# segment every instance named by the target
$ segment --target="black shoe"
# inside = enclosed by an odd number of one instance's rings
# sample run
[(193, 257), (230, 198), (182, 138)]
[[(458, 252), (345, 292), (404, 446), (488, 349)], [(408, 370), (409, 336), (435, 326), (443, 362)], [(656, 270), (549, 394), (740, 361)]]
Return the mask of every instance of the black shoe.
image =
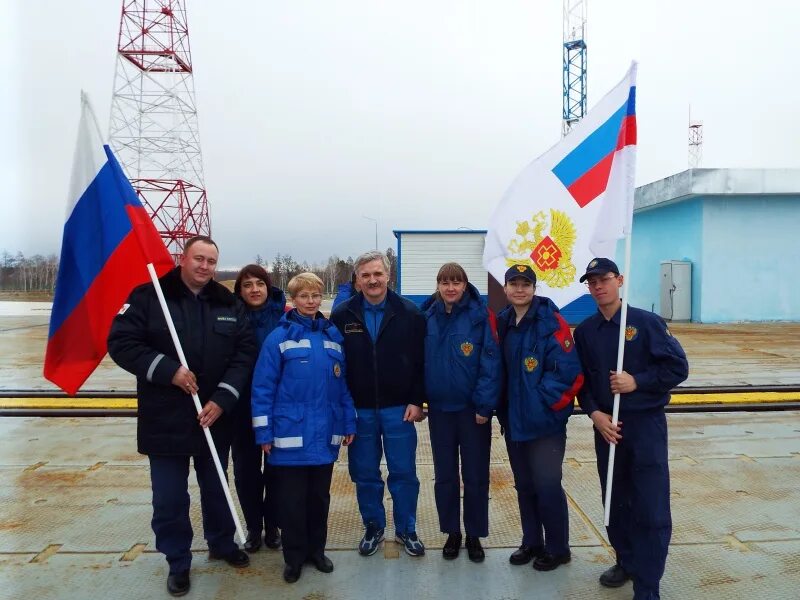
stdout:
[(334, 570), (334, 566), (332, 562), (328, 557), (324, 555), (318, 556), (313, 556), (308, 559), (315, 566), (318, 571), (325, 573), (329, 573)]
[(533, 569), (540, 571), (550, 571), (555, 569), (559, 566), (571, 562), (571, 553), (568, 552), (562, 555), (556, 556), (546, 553), (536, 558), (533, 563)]
[(537, 558), (544, 555), (544, 548), (541, 546), (530, 546), (523, 544), (514, 552), (510, 555), (509, 560), (510, 564), (518, 566), (528, 564), (533, 558)]
[(244, 549), (249, 553), (255, 553), (260, 549), (261, 545), (261, 539), (260, 532), (256, 532), (252, 530), (248, 530), (247, 538), (244, 544)]
[(178, 573), (169, 574), (167, 581), (167, 588), (170, 595), (177, 597), (187, 594), (190, 588), (190, 584), (189, 569)]
[(267, 525), (265, 529), (264, 542), (267, 548), (275, 550), (280, 548), (282, 544), (281, 538), (281, 534), (279, 530), (276, 526), (271, 525)]
[(300, 565), (294, 566), (286, 563), (283, 573), (283, 579), (288, 583), (295, 583), (300, 577), (302, 571), (302, 567)]
[(223, 560), (233, 567), (241, 568), (249, 566), (250, 562), (248, 554), (237, 548), (236, 549), (226, 554), (219, 554), (209, 550), (209, 560)]
[(462, 539), (462, 535), (459, 533), (455, 534), (449, 534), (442, 551), (443, 557), (448, 560), (452, 560), (458, 557), (460, 550)]
[(600, 584), (605, 587), (614, 588), (621, 587), (632, 578), (620, 565), (616, 564), (603, 572), (599, 579)]
[(483, 562), (485, 558), (485, 554), (480, 541), (480, 537), (471, 536), (467, 535), (466, 538), (465, 546), (467, 550), (469, 560), (476, 563)]

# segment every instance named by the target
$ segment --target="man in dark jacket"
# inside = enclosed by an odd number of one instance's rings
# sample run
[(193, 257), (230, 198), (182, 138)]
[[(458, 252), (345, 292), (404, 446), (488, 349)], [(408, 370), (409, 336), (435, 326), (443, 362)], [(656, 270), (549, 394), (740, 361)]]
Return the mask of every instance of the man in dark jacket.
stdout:
[[(232, 431), (231, 411), (248, 383), (257, 351), (244, 309), (226, 288), (212, 280), (218, 260), (217, 246), (209, 237), (199, 236), (188, 240), (178, 267), (159, 280), (189, 367), (181, 366), (153, 285), (142, 285), (133, 291), (113, 322), (108, 341), (109, 354), (116, 363), (137, 377), (138, 414), (137, 429), (138, 451), (149, 456), (153, 497), (153, 527), (157, 549), (165, 555), (169, 565), (168, 590), (171, 595), (184, 595), (190, 588), (191, 543), (193, 534), (189, 514), (188, 475), (191, 456), (200, 488), (204, 535), (208, 543), (210, 559), (222, 559), (235, 567), (249, 565), (249, 558), (234, 542), (234, 522), (201, 428), (210, 426), (222, 465), (226, 469)], [(191, 393), (197, 393), (204, 408), (197, 414)]]
[(359, 552), (365, 556), (374, 554), (384, 537), (386, 518), (383, 502), (384, 486), (380, 470), (381, 456), (385, 452), (389, 475), (386, 483), (392, 496), (396, 539), (402, 544), (409, 555), (422, 556), (426, 550), (416, 534), (416, 512), (419, 488), (415, 461), (417, 441), (415, 422), (421, 420), (424, 397), (424, 353), (425, 319), (413, 303), (388, 290), (390, 267), (387, 257), (382, 252), (372, 251), (359, 256), (354, 266), (361, 292), (339, 305), (330, 318), (344, 337), (344, 348), (348, 366), (347, 380), (357, 413), (356, 437), (348, 452), (350, 476), (356, 485), (358, 504), (366, 531), (359, 545)]
[[(606, 587), (620, 587), (633, 578), (635, 600), (655, 600), (659, 598), (659, 583), (664, 571), (672, 527), (667, 442), (667, 424), (664, 409), (670, 398), (670, 390), (688, 377), (688, 363), (682, 347), (659, 316), (628, 306), (623, 367), (621, 374), (616, 372), (622, 302), (620, 295), (623, 278), (616, 264), (608, 258), (596, 258), (591, 261), (580, 281), (585, 281), (599, 311), (585, 320), (575, 329), (575, 341), (587, 381), (579, 394), (579, 403), (594, 425), (594, 437), (601, 488), (605, 499), (609, 444), (616, 444), (608, 538), (616, 553), (617, 563), (601, 575), (600, 584)], [(620, 393), (619, 421), (615, 426), (612, 421), (613, 400), (616, 393)]]

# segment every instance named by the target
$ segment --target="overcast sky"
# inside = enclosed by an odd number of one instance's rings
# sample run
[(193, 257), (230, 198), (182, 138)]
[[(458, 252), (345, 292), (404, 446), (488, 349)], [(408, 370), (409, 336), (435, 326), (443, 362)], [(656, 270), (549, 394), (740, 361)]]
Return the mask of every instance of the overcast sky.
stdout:
[[(380, 248), (395, 245), (392, 229), (485, 228), (489, 213), (521, 168), (560, 139), (562, 56), (562, 0), (333, 0), (187, 1), (201, 137), (213, 235), (221, 246), (221, 264), (233, 266), (280, 252), (311, 261), (360, 253), (374, 245), (374, 224), (361, 216), (378, 219)], [(705, 126), (704, 161), (706, 167), (800, 167), (800, 119), (797, 114), (796, 45), (800, 6), (795, 0), (748, 2), (725, 0), (590, 0), (588, 29), (589, 107), (623, 76), (632, 58), (639, 60), (637, 111), (639, 134), (637, 183), (647, 183), (686, 169), (688, 108)], [(0, 146), (0, 249), (28, 254), (58, 252), (80, 108), (79, 90), (87, 90), (104, 128), (108, 122), (121, 0), (3, 0), (0, 18), (0, 119), (3, 142)]]

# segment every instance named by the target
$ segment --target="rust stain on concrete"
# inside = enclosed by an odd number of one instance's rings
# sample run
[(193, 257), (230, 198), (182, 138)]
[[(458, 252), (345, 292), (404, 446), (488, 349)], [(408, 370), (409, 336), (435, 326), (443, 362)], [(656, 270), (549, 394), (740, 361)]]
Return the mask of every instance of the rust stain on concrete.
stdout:
[(51, 556), (57, 553), (62, 546), (62, 544), (50, 544), (45, 549), (30, 560), (30, 563), (43, 563), (47, 561)]

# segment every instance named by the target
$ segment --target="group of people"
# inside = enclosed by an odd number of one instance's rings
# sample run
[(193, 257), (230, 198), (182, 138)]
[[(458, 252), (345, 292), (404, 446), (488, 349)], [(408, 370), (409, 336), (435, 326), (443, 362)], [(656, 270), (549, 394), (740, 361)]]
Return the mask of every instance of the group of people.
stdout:
[[(326, 574), (335, 568), (325, 551), (333, 465), (344, 445), (364, 530), (357, 552), (366, 557), (377, 553), (387, 524), (381, 461), (385, 456), (396, 540), (411, 557), (426, 554), (415, 527), (419, 484), (416, 473), (417, 423), (428, 417), (435, 476), (434, 490), (445, 559), (457, 559), (463, 545), (473, 563), (485, 560), (481, 539), (489, 534), (491, 418), (497, 414), (513, 473), (522, 526), (521, 545), (509, 556), (510, 563), (548, 572), (570, 561), (568, 506), (561, 479), (568, 421), (576, 398), (593, 423), (601, 487), (604, 492), (609, 444), (617, 445), (609, 540), (616, 552), (617, 563), (600, 576), (601, 585), (617, 588), (633, 578), (635, 599), (658, 598), (671, 532), (665, 407), (671, 389), (688, 376), (688, 365), (682, 348), (659, 316), (631, 307), (627, 311), (624, 370), (616, 372), (623, 276), (611, 259), (594, 258), (582, 277), (599, 310), (578, 326), (574, 335), (552, 300), (536, 295), (536, 274), (527, 264), (512, 265), (505, 274), (504, 288), (509, 305), (495, 317), (459, 263), (446, 263), (438, 270), (435, 293), (419, 307), (389, 289), (390, 266), (386, 256), (378, 250), (361, 255), (354, 263), (353, 295), (336, 306), (328, 320), (320, 311), (323, 283), (314, 273), (301, 273), (287, 283), (293, 309), (262, 267), (250, 264), (239, 273), (232, 293), (213, 279), (219, 252), (212, 239), (200, 236), (187, 241), (179, 266), (160, 280), (189, 368), (180, 365), (152, 284), (134, 290), (114, 321), (108, 342), (109, 353), (120, 366), (136, 375), (139, 404), (138, 450), (149, 457), (153, 494), (153, 527), (157, 548), (169, 561), (168, 591), (175, 596), (189, 592), (192, 530), (189, 515), (188, 476), (191, 457), (200, 489), (204, 532), (211, 558), (242, 568), (262, 545), (283, 551), (285, 582), (297, 582), (307, 562)], [(202, 433), (209, 426), (224, 469), (232, 448), (235, 484), (248, 529), (243, 551), (234, 543), (234, 523)], [(621, 393), (620, 418), (615, 424), (611, 417), (613, 398)], [(203, 407), (197, 414), (190, 396), (197, 392)]]

